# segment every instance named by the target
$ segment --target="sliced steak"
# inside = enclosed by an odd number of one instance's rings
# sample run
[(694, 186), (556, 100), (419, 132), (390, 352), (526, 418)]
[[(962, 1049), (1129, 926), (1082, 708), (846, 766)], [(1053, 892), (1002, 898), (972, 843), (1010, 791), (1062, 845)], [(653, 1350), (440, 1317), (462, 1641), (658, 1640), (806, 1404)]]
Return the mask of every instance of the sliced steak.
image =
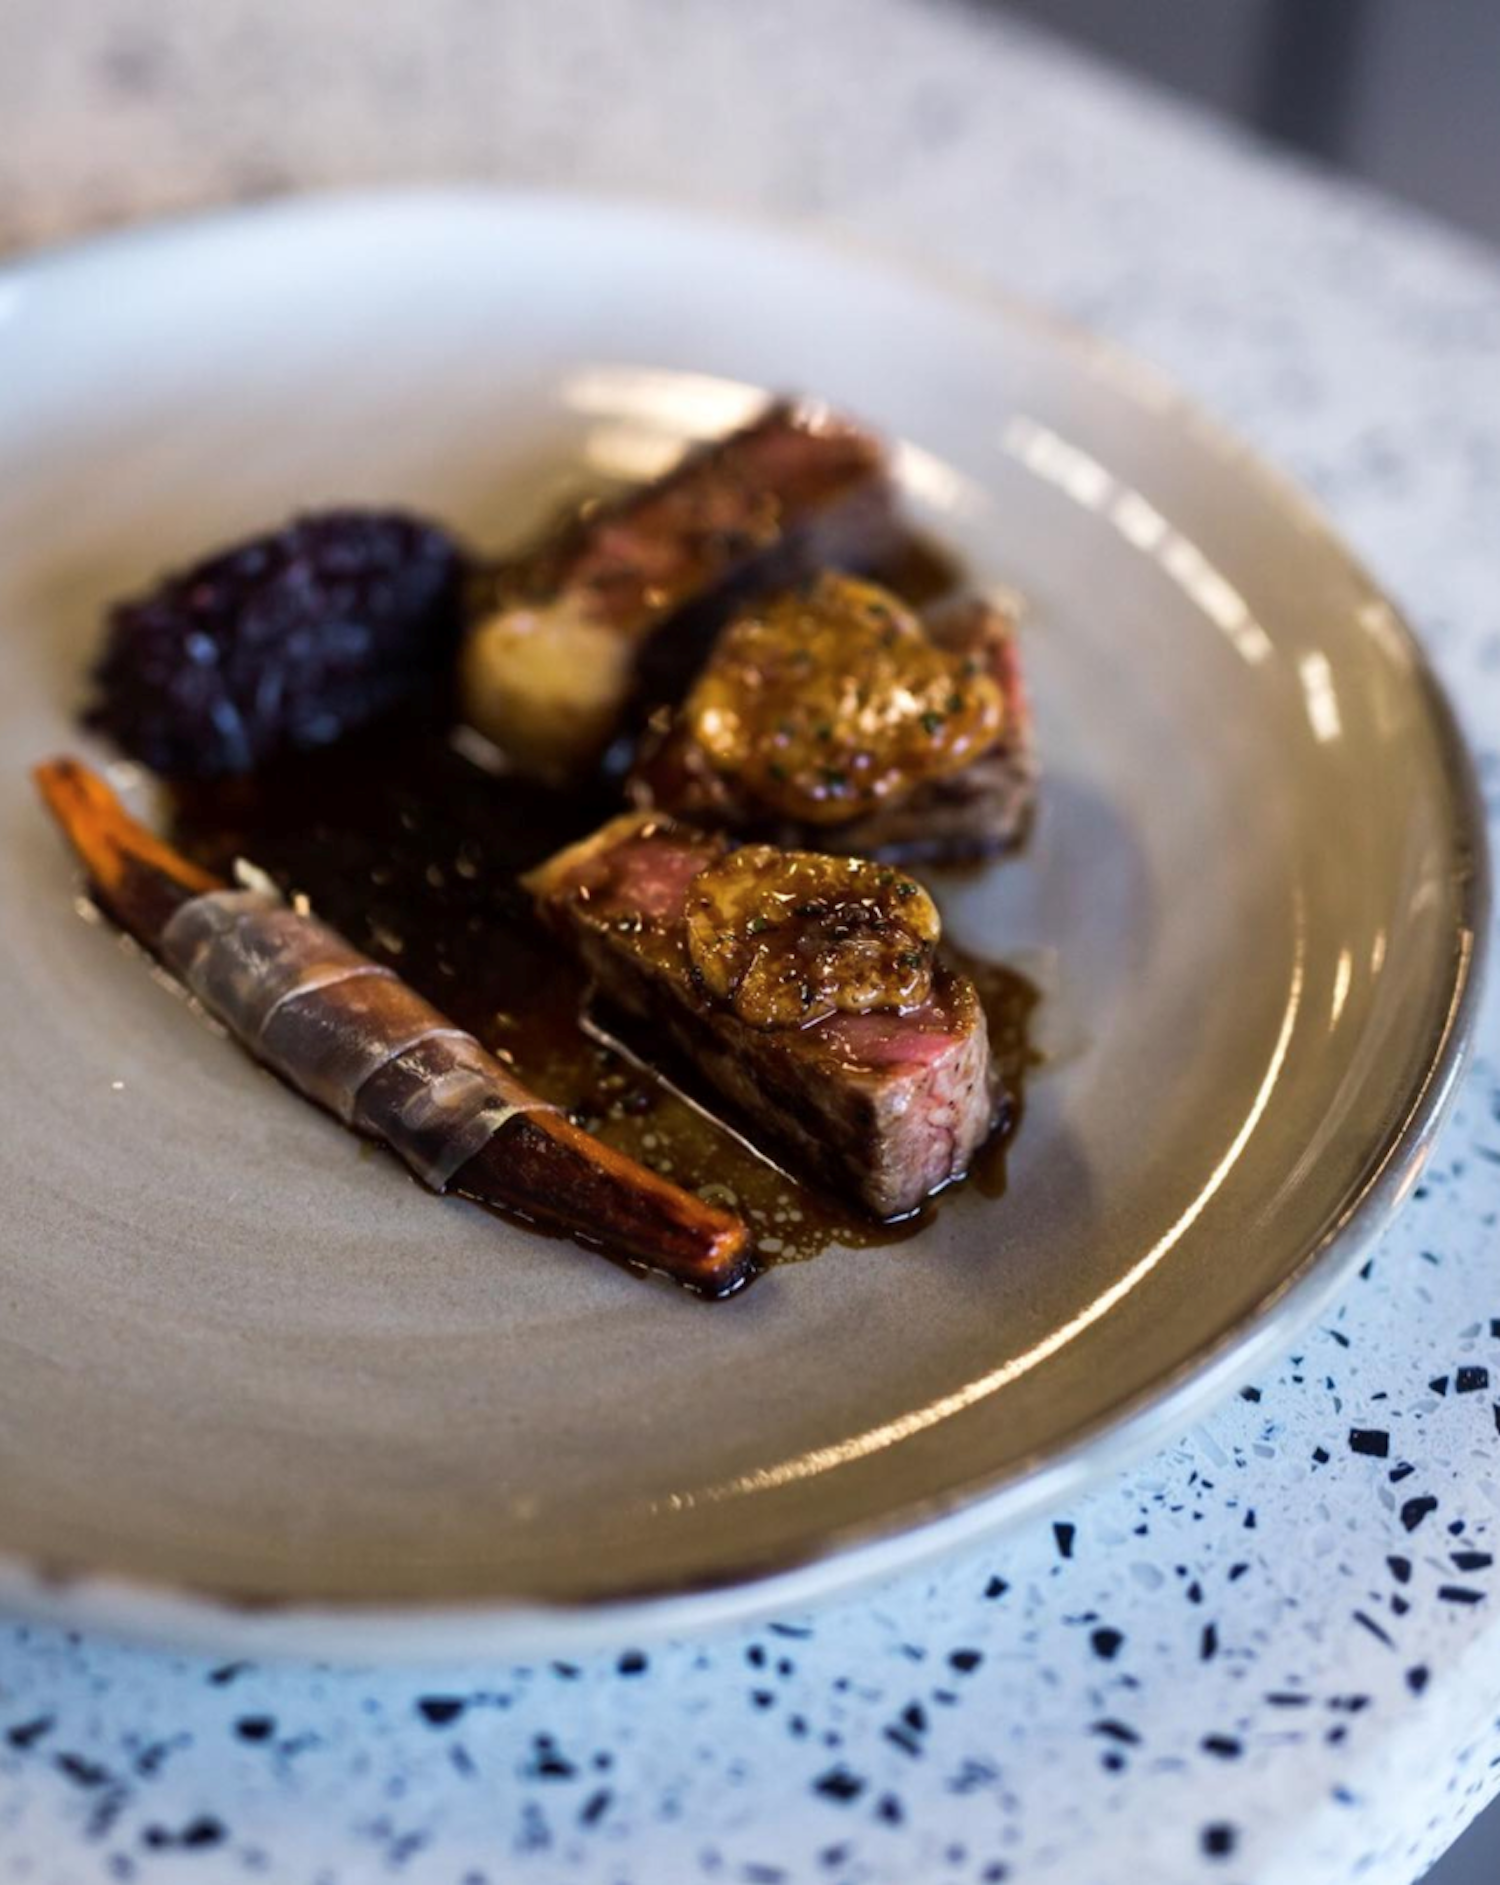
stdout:
[(573, 776), (600, 758), (648, 676), (654, 697), (681, 691), (729, 610), (745, 596), (798, 580), (818, 567), (866, 568), (890, 553), (898, 538), (884, 449), (870, 434), (812, 407), (778, 402), (750, 426), (690, 454), (669, 474), (615, 501), (591, 509), (530, 552), (496, 566), (477, 580), (460, 666), (464, 716), (526, 770), (554, 778)]
[[(804, 1026), (756, 1025), (724, 998), (711, 996), (691, 951), (688, 923), (704, 913), (703, 873), (729, 857), (728, 843), (649, 814), (625, 814), (548, 861), (526, 879), (543, 917), (577, 952), (606, 998), (670, 1042), (735, 1108), (772, 1149), (810, 1177), (885, 1219), (909, 1213), (933, 1192), (961, 1176), (997, 1122), (1003, 1100), (989, 1048), (985, 1018), (971, 982), (939, 962), (931, 965), (920, 1000), (906, 1010), (826, 1011)], [(911, 893), (930, 911), (925, 893), (894, 870), (882, 873), (898, 898)], [(756, 934), (754, 918), (741, 935)]]
[(885, 591), (845, 577), (823, 577), (808, 590), (746, 607), (725, 627), (682, 707), (654, 715), (628, 783), (632, 801), (703, 825), (788, 846), (830, 845), (847, 854), (909, 862), (961, 863), (1001, 854), (1024, 841), (1033, 813), (1037, 773), (1032, 726), (1011, 621), (1000, 609), (978, 598), (963, 598), (918, 617)]

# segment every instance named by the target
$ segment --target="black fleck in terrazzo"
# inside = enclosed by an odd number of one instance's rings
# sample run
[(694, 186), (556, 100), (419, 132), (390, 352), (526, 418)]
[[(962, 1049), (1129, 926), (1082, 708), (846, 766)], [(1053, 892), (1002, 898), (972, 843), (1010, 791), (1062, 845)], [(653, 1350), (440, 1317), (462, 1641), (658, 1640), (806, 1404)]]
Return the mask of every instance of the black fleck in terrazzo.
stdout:
[[(1500, 1779), (1492, 1674), (1500, 1648), (1500, 1286), (1493, 1255), (1500, 1212), (1500, 1018), (1492, 1002), (1462, 1105), (1401, 1222), (1323, 1323), (1184, 1441), (1062, 1515), (825, 1612), (691, 1645), (635, 1647), (529, 1666), (373, 1676), (168, 1659), (36, 1628), (0, 1630), (0, 1880), (46, 1885), (413, 1880), (455, 1885), (809, 1885), (1075, 1885), (1138, 1876), (1159, 1885), (1405, 1885), (1493, 1795)], [(840, 215), (1049, 301), (1161, 362), (1311, 487), (1414, 613), (1473, 733), (1491, 818), (1500, 819), (1500, 599), (1493, 572), (1500, 499), (1500, 268), (1410, 216), (1262, 158), (980, 13), (904, 0), (773, 0), (730, 12), (701, 0), (673, 9), (673, 58), (620, 0), (541, 10), (440, 0), (356, 32), (352, 2), (272, 17), (247, 1), (129, 0), (110, 9), (67, 6), (72, 57), (45, 89), (0, 60), (0, 246), (191, 199), (385, 175), (397, 146), (439, 172), (747, 197), (767, 208)], [(55, 29), (54, 0), (9, 0), (18, 45)], [(142, 100), (158, 114), (159, 137), (140, 137)]]

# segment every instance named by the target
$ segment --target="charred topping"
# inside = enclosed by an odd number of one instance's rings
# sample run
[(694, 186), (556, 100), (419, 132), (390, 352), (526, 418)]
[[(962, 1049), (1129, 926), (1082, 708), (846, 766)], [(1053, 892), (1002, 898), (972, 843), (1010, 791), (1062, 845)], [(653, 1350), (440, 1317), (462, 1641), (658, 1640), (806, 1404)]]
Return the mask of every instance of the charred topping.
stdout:
[(690, 883), (686, 904), (687, 947), (692, 967), (707, 993), (756, 1027), (806, 1026), (836, 1012), (856, 1013), (917, 1008), (929, 997), (941, 919), (922, 886), (895, 869), (869, 862), (751, 844), (706, 867)]

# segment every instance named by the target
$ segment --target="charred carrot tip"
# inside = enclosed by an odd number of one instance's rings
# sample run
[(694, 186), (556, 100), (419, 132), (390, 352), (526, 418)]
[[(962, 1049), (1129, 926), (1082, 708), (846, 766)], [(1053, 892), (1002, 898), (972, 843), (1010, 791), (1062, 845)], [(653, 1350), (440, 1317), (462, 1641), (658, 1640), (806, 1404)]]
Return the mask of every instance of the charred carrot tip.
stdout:
[(77, 761), (64, 757), (58, 757), (37, 764), (32, 771), (32, 778), (45, 802), (60, 822), (75, 814), (79, 801), (86, 795), (89, 784), (103, 785), (95, 775)]
[(73, 758), (62, 756), (37, 764), (32, 775), (42, 799), (96, 883), (106, 892), (116, 887), (133, 864), (158, 872), (184, 889), (195, 893), (215, 889), (217, 880), (188, 861), (127, 813), (109, 785), (97, 772)]

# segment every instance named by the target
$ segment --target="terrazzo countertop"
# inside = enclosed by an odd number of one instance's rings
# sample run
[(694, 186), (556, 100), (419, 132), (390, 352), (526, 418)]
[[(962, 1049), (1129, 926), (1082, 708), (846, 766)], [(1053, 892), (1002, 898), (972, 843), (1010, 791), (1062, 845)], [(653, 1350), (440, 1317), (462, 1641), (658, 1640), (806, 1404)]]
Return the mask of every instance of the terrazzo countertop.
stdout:
[[(734, 1636), (565, 1664), (378, 1676), (196, 1663), (23, 1627), (0, 1629), (0, 1879), (58, 1885), (98, 1879), (342, 1883), (397, 1875), (458, 1885), (563, 1879), (591, 1885), (1036, 1881), (1323, 1885), (1411, 1880), (1500, 1786), (1500, 1271), (1500, 1007), (1489, 1000), (1475, 1069), (1423, 1185), (1335, 1314), (1183, 1443), (1049, 1522), (838, 1607)], [(851, 224), (976, 270), (1064, 309), (1160, 362), (1314, 489), (1415, 619), (1455, 696), (1500, 813), (1500, 265), (1434, 227), (1265, 156), (1159, 98), (1110, 79), (983, 13), (935, 0), (768, 0), (733, 10), (700, 0), (284, 5), (242, 0), (7, 0), (0, 27), (0, 248), (169, 208), (342, 181), (473, 176), (722, 200)]]

